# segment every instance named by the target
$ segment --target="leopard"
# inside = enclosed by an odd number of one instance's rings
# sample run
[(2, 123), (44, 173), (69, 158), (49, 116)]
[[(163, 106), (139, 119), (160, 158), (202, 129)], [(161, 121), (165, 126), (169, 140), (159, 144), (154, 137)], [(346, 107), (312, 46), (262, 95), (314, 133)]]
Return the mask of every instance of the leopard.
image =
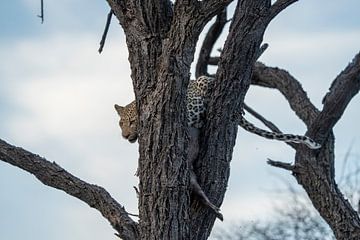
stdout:
[[(187, 90), (186, 97), (187, 121), (189, 138), (188, 161), (189, 161), (190, 183), (191, 189), (204, 205), (209, 207), (216, 215), (222, 221), (224, 216), (220, 213), (220, 209), (209, 200), (207, 196), (198, 183), (193, 167), (194, 163), (197, 159), (199, 154), (199, 141), (200, 131), (203, 127), (206, 120), (206, 112), (213, 87), (215, 78), (208, 76), (201, 76), (194, 80), (190, 80)], [(247, 131), (268, 139), (278, 140), (280, 141), (304, 144), (311, 149), (318, 149), (322, 146), (310, 138), (305, 136), (267, 131), (257, 127), (253, 124), (245, 119), (242, 114), (237, 113), (237, 124)], [(138, 138), (138, 130), (137, 126), (138, 122), (138, 114), (135, 101), (133, 101), (126, 106), (114, 105), (116, 111), (120, 117), (119, 123), (123, 137), (133, 144)]]
[(116, 111), (120, 117), (119, 124), (123, 138), (127, 139), (130, 143), (135, 143), (138, 138), (138, 131), (137, 127), (138, 123), (138, 115), (135, 101), (132, 101), (132, 102), (125, 106), (120, 106), (116, 104), (114, 106)]
[[(208, 104), (210, 91), (213, 87), (215, 78), (208, 76), (201, 76), (194, 80), (190, 80), (186, 97), (187, 101), (186, 105), (187, 111), (187, 122), (188, 126), (200, 129), (203, 127), (205, 120), (207, 106)], [(311, 149), (318, 149), (322, 146), (309, 137), (300, 135), (288, 134), (267, 131), (257, 127), (245, 119), (241, 113), (238, 117), (237, 122), (242, 128), (249, 132), (260, 136), (269, 139), (295, 143), (304, 144)], [(115, 103), (115, 108), (120, 118), (119, 124), (122, 132), (122, 136), (130, 142), (132, 143), (136, 141), (138, 137), (137, 125), (138, 121), (138, 117), (135, 100), (125, 106), (120, 106)]]

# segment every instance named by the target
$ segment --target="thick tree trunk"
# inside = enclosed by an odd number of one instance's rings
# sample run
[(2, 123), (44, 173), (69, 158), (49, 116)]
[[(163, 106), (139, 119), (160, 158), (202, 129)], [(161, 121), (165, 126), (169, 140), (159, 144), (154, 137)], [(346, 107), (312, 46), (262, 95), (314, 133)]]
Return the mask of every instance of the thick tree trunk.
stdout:
[[(139, 189), (140, 239), (207, 239), (214, 222), (215, 216), (195, 200), (189, 213), (189, 167), (187, 163), (187, 132), (185, 108), (185, 94), (189, 78), (190, 66), (193, 60), (197, 40), (204, 26), (212, 17), (221, 12), (230, 1), (176, 1), (172, 9), (167, 1), (159, 1), (152, 7), (148, 1), (133, 1), (123, 2), (108, 0), (125, 31), (139, 116), (139, 167), (138, 172), (140, 180)], [(271, 0), (259, 1), (244, 0), (238, 2), (227, 41), (224, 47), (217, 76), (217, 83), (209, 111), (209, 122), (203, 135), (206, 140), (202, 142), (202, 155), (196, 166), (200, 184), (209, 195), (210, 199), (219, 206), (223, 199), (229, 175), (229, 166), (236, 137), (237, 127), (233, 117), (241, 107), (243, 99), (250, 83), (252, 70), (265, 29), (270, 20), (287, 5), (271, 8)]]
[[(189, 79), (190, 66), (193, 59), (197, 39), (207, 21), (227, 4), (225, 0), (211, 12), (203, 12), (204, 3), (193, 1), (176, 3), (173, 10), (169, 1), (159, 1), (158, 5), (152, 6), (152, 1), (130, 1), (124, 4), (117, 1), (108, 1), (125, 30), (129, 51), (129, 55), (139, 116), (139, 163), (138, 172), (140, 181), (139, 186), (139, 215), (140, 239), (190, 239), (189, 216), (188, 212), (190, 200), (189, 193), (189, 167), (187, 163), (187, 148), (185, 100), (186, 89)], [(130, 14), (129, 9), (135, 9), (134, 15)]]

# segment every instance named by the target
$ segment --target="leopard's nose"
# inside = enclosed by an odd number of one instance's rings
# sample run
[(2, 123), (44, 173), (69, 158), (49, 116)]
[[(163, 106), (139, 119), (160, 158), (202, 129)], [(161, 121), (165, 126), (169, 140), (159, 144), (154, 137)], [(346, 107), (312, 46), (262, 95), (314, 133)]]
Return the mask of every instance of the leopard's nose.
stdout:
[(128, 138), (130, 134), (129, 133), (125, 133), (123, 132), (122, 134), (123, 138), (128, 139)]

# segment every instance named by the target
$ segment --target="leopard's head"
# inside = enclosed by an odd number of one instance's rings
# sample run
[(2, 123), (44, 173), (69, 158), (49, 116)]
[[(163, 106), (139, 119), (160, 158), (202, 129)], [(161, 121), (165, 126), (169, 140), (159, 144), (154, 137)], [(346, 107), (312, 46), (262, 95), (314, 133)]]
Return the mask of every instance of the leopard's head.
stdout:
[(137, 126), (138, 124), (138, 118), (135, 101), (134, 101), (129, 104), (123, 107), (116, 104), (114, 105), (115, 109), (120, 117), (119, 124), (121, 129), (122, 135), (122, 136), (130, 142), (133, 143), (137, 140), (138, 136)]

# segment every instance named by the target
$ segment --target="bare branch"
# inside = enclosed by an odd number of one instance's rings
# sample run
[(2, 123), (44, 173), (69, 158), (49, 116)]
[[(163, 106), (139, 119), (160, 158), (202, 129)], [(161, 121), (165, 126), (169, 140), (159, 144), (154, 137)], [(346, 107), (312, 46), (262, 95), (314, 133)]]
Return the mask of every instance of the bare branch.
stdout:
[(315, 123), (310, 130), (311, 134), (315, 134), (319, 137), (316, 139), (321, 141), (325, 139), (334, 126), (341, 117), (352, 98), (359, 92), (360, 86), (360, 52), (354, 58), (352, 62), (340, 73), (333, 82), (328, 93), (326, 95), (323, 100), (324, 106), (322, 111), (319, 115), (315, 121)]
[(307, 126), (310, 126), (318, 114), (319, 112), (316, 108), (311, 102), (306, 93), (303, 89), (300, 83), (292, 76), (286, 71), (281, 69), (277, 68), (268, 67), (258, 61), (255, 65), (251, 83), (255, 85), (271, 88), (274, 88), (280, 91), (289, 103), (291, 108), (302, 121), (304, 121)]
[(298, 1), (299, 0), (277, 0), (272, 6), (270, 9), (270, 15), (269, 13), (270, 20), (272, 19), (282, 11), (290, 5)]
[(87, 203), (91, 207), (97, 209), (110, 223), (120, 236), (124, 239), (132, 240), (138, 238), (138, 234), (137, 223), (130, 218), (123, 207), (103, 188), (99, 186), (87, 183), (69, 173), (54, 162), (52, 163), (41, 157), (25, 150), (11, 145), (0, 139), (0, 160), (20, 168), (32, 174), (44, 184), (57, 189), (65, 191), (66, 193)]
[(281, 133), (280, 129), (273, 124), (272, 122), (268, 120), (250, 107), (246, 104), (244, 102), (244, 109), (252, 115), (259, 120), (266, 126), (274, 132), (276, 132)]
[(105, 44), (106, 39), (108, 31), (111, 21), (112, 15), (113, 15), (113, 11), (110, 9), (109, 14), (108, 12), (106, 23), (102, 37), (102, 38), (100, 42), (100, 46), (98, 50), (99, 53), (101, 53)]
[(281, 161), (275, 161), (268, 158), (267, 163), (272, 166), (275, 167), (281, 168), (286, 170), (293, 171), (294, 171), (295, 167), (295, 166), (289, 163), (279, 162)]
[(202, 45), (196, 66), (196, 70), (195, 77), (197, 78), (200, 76), (204, 75), (208, 75), (207, 68), (210, 59), (210, 55), (212, 51), (214, 44), (221, 34), (226, 23), (227, 23), (227, 20), (226, 7), (222, 12), (218, 14), (214, 23), (210, 28), (206, 35)]
[(38, 16), (41, 20), (42, 25), (44, 22), (44, 1), (42, 0), (39, 2), (41, 3), (40, 10), (40, 15), (37, 15), (37, 18)]
[[(344, 198), (342, 194), (338, 188), (334, 179), (334, 137), (331, 131), (333, 126), (340, 117), (351, 98), (359, 91), (360, 84), (359, 57), (357, 56), (351, 64), (338, 76), (324, 100), (324, 107), (321, 113), (315, 108), (308, 98), (306, 93), (302, 88), (300, 83), (286, 71), (276, 68), (266, 67), (264, 64), (256, 63), (254, 73), (252, 79), (252, 84), (278, 89), (285, 97), (288, 101), (291, 107), (296, 113), (306, 124), (309, 130), (307, 135), (323, 145), (319, 152), (315, 153), (311, 153), (307, 149), (299, 147), (296, 153), (295, 168), (292, 172), (299, 183), (303, 186), (314, 205), (320, 214), (331, 227), (338, 239), (357, 239), (360, 235), (358, 215), (351, 206)], [(289, 165), (270, 160), (270, 165), (274, 165), (288, 170)], [(343, 221), (337, 219), (352, 219), (351, 223)], [(335, 214), (340, 216), (334, 219)]]
[[(329, 93), (325, 97), (323, 101), (324, 105), (323, 110), (319, 113), (313, 114), (314, 118), (308, 123), (308, 135), (323, 145), (319, 152), (315, 154), (309, 152), (305, 149), (299, 148), (296, 154), (295, 167), (301, 166), (301, 171), (294, 175), (299, 183), (304, 187), (313, 204), (327, 223), (330, 225), (337, 239), (359, 239), (360, 233), (360, 220), (358, 214), (344, 197), (340, 191), (335, 181), (334, 160), (334, 137), (332, 132), (332, 128), (340, 118), (351, 99), (357, 94), (360, 88), (360, 52), (342, 73), (341, 72), (331, 85)], [(300, 106), (304, 103), (300, 102), (296, 104)], [(352, 221), (345, 221), (350, 218)]]

